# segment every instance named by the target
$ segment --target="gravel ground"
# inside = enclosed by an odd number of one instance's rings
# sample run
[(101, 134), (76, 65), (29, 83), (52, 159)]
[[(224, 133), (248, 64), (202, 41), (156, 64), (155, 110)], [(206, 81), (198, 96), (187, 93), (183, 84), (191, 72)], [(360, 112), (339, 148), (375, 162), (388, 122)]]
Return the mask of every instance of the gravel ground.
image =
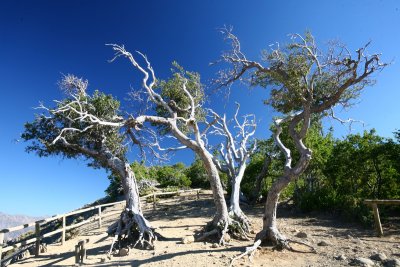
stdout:
[[(85, 265), (100, 266), (229, 266), (231, 259), (244, 251), (246, 246), (250, 246), (253, 241), (244, 241), (232, 240), (225, 246), (220, 247), (210, 242), (198, 242), (187, 244), (182, 244), (182, 238), (198, 233), (206, 223), (211, 220), (214, 208), (210, 195), (202, 194), (200, 200), (196, 200), (194, 195), (181, 196), (161, 201), (156, 211), (151, 210), (152, 205), (145, 206), (145, 214), (153, 226), (158, 228), (158, 232), (168, 239), (164, 241), (157, 241), (155, 250), (147, 250), (131, 249), (128, 256), (113, 256), (110, 260), (106, 256), (112, 239), (104, 234), (106, 228), (96, 229), (95, 225), (86, 227), (87, 232), (67, 242), (62, 248), (59, 244), (48, 245), (48, 250), (38, 258), (30, 256), (9, 266), (74, 266), (75, 261), (74, 250), (78, 241), (82, 239), (89, 239)], [(290, 267), (311, 266), (400, 266), (400, 230), (398, 224), (386, 226), (386, 233), (384, 237), (379, 238), (375, 236), (373, 229), (365, 229), (357, 224), (345, 223), (328, 214), (300, 214), (288, 208), (279, 208), (278, 213), (278, 225), (282, 232), (290, 239), (304, 242), (314, 247), (318, 253), (297, 253), (286, 251), (276, 251), (269, 247), (263, 247), (257, 251), (252, 262), (245, 257), (234, 262), (234, 266), (263, 266)], [(255, 234), (262, 228), (262, 205), (252, 208), (244, 206), (245, 212), (249, 215)], [(309, 248), (298, 245), (297, 249), (307, 252)], [(104, 225), (112, 223), (116, 218), (108, 218)]]

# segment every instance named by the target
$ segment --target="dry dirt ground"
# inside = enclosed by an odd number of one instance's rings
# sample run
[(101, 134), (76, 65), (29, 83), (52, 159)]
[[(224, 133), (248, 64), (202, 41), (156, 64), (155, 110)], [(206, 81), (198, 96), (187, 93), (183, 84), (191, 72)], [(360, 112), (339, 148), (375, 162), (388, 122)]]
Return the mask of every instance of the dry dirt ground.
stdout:
[[(112, 238), (104, 235), (106, 228), (98, 229), (93, 228), (73, 239), (67, 241), (64, 247), (58, 244), (48, 245), (48, 251), (37, 258), (31, 256), (10, 266), (75, 266), (74, 247), (80, 239), (89, 239), (87, 246), (87, 258), (84, 265), (93, 266), (228, 266), (232, 258), (243, 252), (246, 246), (252, 245), (252, 241), (242, 241), (232, 240), (225, 246), (219, 247), (210, 242), (197, 242), (189, 244), (182, 244), (182, 238), (200, 231), (211, 218), (214, 208), (210, 195), (202, 194), (197, 201), (195, 195), (177, 197), (160, 201), (156, 211), (152, 211), (152, 204), (147, 205), (145, 209), (146, 216), (159, 233), (166, 237), (167, 241), (157, 241), (155, 250), (149, 250), (131, 249), (128, 256), (113, 256), (110, 261), (106, 256), (111, 243)], [(275, 251), (267, 247), (258, 250), (252, 263), (246, 257), (236, 261), (233, 266), (275, 266), (279, 267), (322, 266), (349, 266), (354, 258), (361, 257), (368, 258), (376, 253), (383, 253), (390, 259), (400, 259), (400, 232), (399, 225), (392, 229), (384, 226), (385, 236), (381, 238), (375, 237), (373, 229), (363, 229), (360, 225), (344, 223), (328, 214), (306, 215), (298, 213), (286, 208), (279, 208), (278, 213), (278, 223), (282, 232), (292, 239), (305, 242), (315, 247), (318, 253), (297, 253), (286, 251)], [(251, 208), (244, 206), (244, 209), (251, 219), (254, 230), (256, 234), (262, 227), (262, 206)], [(390, 266), (382, 262), (375, 261), (376, 266)], [(304, 232), (307, 236), (302, 238), (296, 237), (300, 232)], [(113, 222), (116, 218), (109, 218), (104, 224)], [(322, 241), (326, 242), (325, 246), (317, 245)], [(306, 251), (306, 247), (297, 247)]]

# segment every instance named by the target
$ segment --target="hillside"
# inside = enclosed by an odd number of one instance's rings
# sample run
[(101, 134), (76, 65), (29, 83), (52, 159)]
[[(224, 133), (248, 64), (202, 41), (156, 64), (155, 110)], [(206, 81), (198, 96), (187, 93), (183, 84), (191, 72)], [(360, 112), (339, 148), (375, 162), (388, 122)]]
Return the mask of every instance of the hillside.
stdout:
[[(13, 215), (0, 212), (0, 229), (8, 228), (11, 227), (27, 223), (30, 223), (43, 218), (44, 217), (34, 217), (23, 215)], [(5, 234), (5, 240), (12, 239), (19, 236), (21, 234), (30, 230), (32, 229), (28, 228), (23, 230)]]

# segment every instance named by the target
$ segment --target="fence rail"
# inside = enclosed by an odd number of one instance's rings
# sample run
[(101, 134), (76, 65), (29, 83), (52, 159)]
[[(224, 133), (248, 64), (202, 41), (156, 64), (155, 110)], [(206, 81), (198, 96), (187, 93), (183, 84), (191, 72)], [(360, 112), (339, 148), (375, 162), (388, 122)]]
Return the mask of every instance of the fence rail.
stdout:
[[(102, 208), (120, 205), (125, 203), (125, 201), (117, 201), (119, 202), (114, 202), (81, 209), (59, 215), (57, 215), (37, 221), (32, 223), (24, 224), (0, 230), (0, 265), (2, 262), (2, 254), (11, 250), (34, 243), (36, 243), (35, 250), (35, 254), (37, 257), (40, 253), (40, 243), (42, 239), (56, 234), (61, 233), (61, 245), (64, 245), (66, 236), (66, 231), (97, 220), (99, 229), (102, 225), (102, 218), (108, 217), (112, 215), (118, 214), (122, 211), (104, 212), (103, 213)], [(28, 228), (35, 226), (35, 237), (30, 239), (18, 242), (8, 246), (3, 247), (4, 239), (4, 234)], [(152, 197), (153, 207), (154, 211), (156, 208), (156, 196), (175, 195), (190, 192), (197, 192), (197, 199), (199, 199), (200, 189), (192, 189), (190, 190), (182, 190), (170, 192), (153, 193), (140, 197), (140, 200), (147, 200), (147, 198)], [(66, 226), (66, 218), (70, 216), (79, 214), (93, 210), (97, 210), (97, 214), (94, 215), (83, 221)], [(62, 219), (62, 227), (58, 229), (42, 235), (40, 227), (43, 224)]]
[(379, 236), (383, 236), (383, 231), (380, 219), (378, 207), (378, 204), (391, 205), (400, 205), (400, 200), (380, 200), (376, 199), (370, 200), (372, 199), (366, 199), (365, 201), (364, 199), (364, 204), (371, 206), (372, 209), (374, 214), (375, 228), (378, 235)]

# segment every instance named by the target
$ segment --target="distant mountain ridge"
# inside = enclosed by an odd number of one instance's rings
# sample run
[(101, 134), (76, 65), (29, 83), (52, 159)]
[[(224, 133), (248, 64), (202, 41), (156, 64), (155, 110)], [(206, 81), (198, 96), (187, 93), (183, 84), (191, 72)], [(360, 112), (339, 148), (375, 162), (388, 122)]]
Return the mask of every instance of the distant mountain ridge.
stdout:
[[(0, 229), (8, 228), (23, 224), (30, 223), (41, 219), (45, 217), (36, 217), (24, 215), (13, 215), (0, 212)], [(32, 228), (28, 228), (26, 229), (5, 234), (5, 240), (12, 239), (17, 237), (21, 234), (30, 230), (32, 230)]]

